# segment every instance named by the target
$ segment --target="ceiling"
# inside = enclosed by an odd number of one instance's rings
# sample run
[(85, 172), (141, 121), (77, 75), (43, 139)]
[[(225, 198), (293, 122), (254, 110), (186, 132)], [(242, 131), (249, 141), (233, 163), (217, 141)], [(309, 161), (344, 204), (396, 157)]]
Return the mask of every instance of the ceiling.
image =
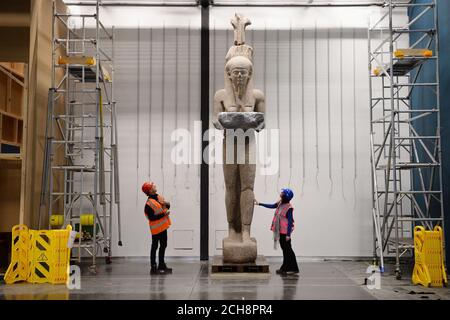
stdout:
[[(212, 0), (216, 5), (230, 5), (234, 4), (241, 5), (287, 5), (291, 4), (294, 5), (317, 5), (340, 4), (344, 4), (348, 5), (351, 4), (357, 5), (366, 4), (380, 4), (384, 2), (384, 0), (271, 0)], [(182, 4), (195, 5), (198, 0), (101, 0), (105, 5), (136, 4), (136, 5), (169, 4), (167, 5), (176, 4)], [(96, 3), (96, 0), (63, 0), (67, 3)]]

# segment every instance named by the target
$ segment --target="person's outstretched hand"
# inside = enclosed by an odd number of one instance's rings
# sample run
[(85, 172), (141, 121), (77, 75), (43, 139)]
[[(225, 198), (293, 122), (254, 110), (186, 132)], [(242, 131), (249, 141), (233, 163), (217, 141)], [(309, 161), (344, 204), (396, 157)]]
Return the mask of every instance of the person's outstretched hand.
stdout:
[(259, 203), (255, 198), (254, 201), (254, 205), (259, 205)]

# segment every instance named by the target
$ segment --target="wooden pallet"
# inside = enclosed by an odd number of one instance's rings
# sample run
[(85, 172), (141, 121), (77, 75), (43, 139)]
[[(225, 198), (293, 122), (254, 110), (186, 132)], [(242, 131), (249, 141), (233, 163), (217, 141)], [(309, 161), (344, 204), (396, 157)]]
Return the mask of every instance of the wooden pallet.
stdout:
[(211, 273), (269, 273), (269, 265), (264, 256), (258, 256), (255, 262), (251, 263), (223, 263), (223, 256), (214, 256), (211, 268)]

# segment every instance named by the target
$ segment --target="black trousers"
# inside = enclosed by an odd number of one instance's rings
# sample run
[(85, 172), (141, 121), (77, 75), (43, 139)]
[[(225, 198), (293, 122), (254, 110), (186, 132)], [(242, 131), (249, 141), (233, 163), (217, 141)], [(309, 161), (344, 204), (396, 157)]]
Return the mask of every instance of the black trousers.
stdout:
[(299, 271), (295, 253), (294, 252), (291, 245), (291, 240), (286, 240), (286, 235), (284, 234), (280, 234), (280, 238), (279, 240), (280, 246), (283, 252), (283, 263), (280, 269), (280, 270), (288, 272), (290, 271), (297, 272)]
[(150, 256), (150, 261), (152, 266), (156, 266), (156, 253), (158, 249), (158, 245), (159, 247), (159, 252), (158, 256), (159, 260), (159, 266), (164, 265), (165, 261), (164, 259), (165, 257), (165, 252), (167, 245), (167, 230), (155, 235), (152, 235), (152, 240)]

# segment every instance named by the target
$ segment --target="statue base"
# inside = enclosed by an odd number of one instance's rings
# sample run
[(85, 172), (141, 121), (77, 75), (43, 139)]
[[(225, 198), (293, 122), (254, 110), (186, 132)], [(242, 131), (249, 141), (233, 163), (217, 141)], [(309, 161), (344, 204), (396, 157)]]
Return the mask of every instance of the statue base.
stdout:
[(211, 271), (214, 274), (250, 273), (257, 274), (269, 274), (269, 264), (264, 256), (258, 256), (254, 262), (242, 263), (228, 263), (224, 261), (222, 256), (214, 256), (212, 264)]
[(223, 261), (227, 263), (251, 263), (255, 261), (257, 257), (257, 246), (255, 238), (250, 238), (250, 241), (244, 242), (232, 239), (226, 238), (223, 241)]

